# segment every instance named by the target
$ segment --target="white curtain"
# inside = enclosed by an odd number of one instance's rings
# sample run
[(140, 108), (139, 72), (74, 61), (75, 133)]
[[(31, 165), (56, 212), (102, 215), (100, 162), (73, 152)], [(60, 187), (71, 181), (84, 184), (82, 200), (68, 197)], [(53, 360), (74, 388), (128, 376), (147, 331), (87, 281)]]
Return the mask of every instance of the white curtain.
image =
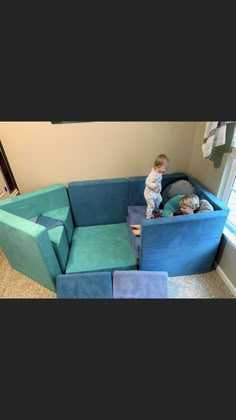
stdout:
[[(203, 141), (202, 146), (202, 152), (204, 159), (209, 159), (214, 163), (214, 167), (216, 168), (220, 167), (223, 155), (232, 151), (232, 147), (236, 147), (236, 131), (235, 127), (236, 125), (236, 121), (228, 121), (224, 122), (218, 121), (212, 121), (210, 122), (206, 122)], [(230, 125), (230, 127), (226, 126)]]
[(202, 146), (202, 150), (203, 156), (205, 159), (210, 158), (210, 156), (214, 148), (225, 144), (226, 138), (226, 122), (222, 122), (215, 121), (211, 122), (207, 122), (206, 125), (205, 129), (203, 142)]

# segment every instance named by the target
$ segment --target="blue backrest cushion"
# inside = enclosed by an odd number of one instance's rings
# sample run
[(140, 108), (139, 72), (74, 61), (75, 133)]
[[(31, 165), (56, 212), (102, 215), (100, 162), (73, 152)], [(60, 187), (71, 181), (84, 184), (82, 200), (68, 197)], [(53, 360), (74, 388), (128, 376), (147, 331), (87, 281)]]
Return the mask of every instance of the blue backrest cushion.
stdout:
[(142, 228), (140, 254), (140, 270), (168, 270), (169, 276), (185, 275), (209, 271), (215, 256), (227, 217), (226, 211), (222, 210), (220, 211), (211, 211), (174, 217), (164, 217), (157, 219), (145, 219), (141, 222)]
[(221, 210), (225, 212), (228, 216), (229, 210), (229, 209), (225, 204), (225, 203), (220, 200), (212, 193), (206, 189), (206, 187), (197, 180), (194, 178), (190, 177), (189, 180), (191, 183), (195, 188), (195, 192), (198, 196), (200, 200), (202, 199), (206, 200), (212, 205), (214, 210)]
[(68, 185), (68, 192), (75, 224), (77, 226), (87, 226), (107, 224), (124, 223), (126, 222), (128, 203), (128, 180), (125, 178), (116, 178), (112, 179), (94, 180), (71, 182)]

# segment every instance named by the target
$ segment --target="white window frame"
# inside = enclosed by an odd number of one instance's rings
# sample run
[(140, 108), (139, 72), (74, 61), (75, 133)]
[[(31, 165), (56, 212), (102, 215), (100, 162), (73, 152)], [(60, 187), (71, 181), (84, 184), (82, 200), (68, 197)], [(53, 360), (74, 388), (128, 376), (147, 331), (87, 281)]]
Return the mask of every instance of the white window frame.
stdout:
[[(233, 185), (235, 179), (236, 171), (236, 147), (233, 147), (231, 152), (226, 163), (225, 170), (222, 179), (218, 195), (221, 200), (227, 205), (230, 195), (230, 191)], [(236, 249), (236, 228), (233, 224), (228, 221), (227, 220), (223, 233), (226, 237), (232, 244)]]

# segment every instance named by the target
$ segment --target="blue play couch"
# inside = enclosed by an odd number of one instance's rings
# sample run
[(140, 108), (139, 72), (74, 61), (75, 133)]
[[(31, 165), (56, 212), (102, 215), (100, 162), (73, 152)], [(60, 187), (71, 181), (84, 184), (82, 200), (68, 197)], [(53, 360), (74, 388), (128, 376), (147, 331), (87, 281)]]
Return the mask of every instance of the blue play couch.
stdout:
[[(228, 214), (229, 209), (198, 182), (183, 173), (176, 173), (163, 175), (163, 189), (174, 181), (182, 179), (189, 180), (195, 185), (197, 194), (202, 198), (206, 198), (215, 207), (213, 212), (184, 216), (147, 220), (139, 210), (145, 208), (145, 202), (143, 196), (145, 177), (136, 177), (70, 182), (67, 187), (63, 184), (58, 184), (0, 201), (0, 245), (12, 267), (52, 291), (56, 292), (56, 279), (58, 275), (91, 272), (111, 272), (122, 270), (165, 271), (171, 276), (186, 275), (210, 271), (214, 260)], [(128, 224), (141, 222), (142, 230), (140, 238), (135, 238)], [(131, 219), (130, 209), (135, 209), (139, 217)]]

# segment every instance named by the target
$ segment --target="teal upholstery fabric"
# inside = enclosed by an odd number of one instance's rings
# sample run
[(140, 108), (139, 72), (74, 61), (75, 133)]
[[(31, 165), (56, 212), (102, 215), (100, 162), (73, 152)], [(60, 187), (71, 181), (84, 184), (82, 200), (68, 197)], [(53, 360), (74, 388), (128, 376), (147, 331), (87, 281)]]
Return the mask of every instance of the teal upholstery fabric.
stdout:
[(44, 188), (17, 196), (0, 201), (0, 208), (11, 213), (24, 218), (28, 219), (59, 208), (67, 206), (70, 206), (66, 187), (62, 184), (57, 184), (52, 186)]
[(70, 211), (70, 206), (66, 206), (66, 207), (55, 209), (51, 211), (45, 212), (42, 215), (46, 217), (61, 221), (64, 224), (66, 231), (68, 241), (70, 244), (72, 236), (74, 227), (71, 210)]
[[(61, 268), (65, 267), (68, 250), (68, 244), (64, 248), (62, 243), (59, 238), (55, 239), (55, 233), (54, 236), (54, 243), (50, 240), (48, 232), (46, 228), (37, 223), (43, 213), (51, 212), (60, 208), (64, 209), (65, 220), (68, 225), (68, 230), (71, 236), (72, 234), (71, 220), (69, 214), (70, 204), (66, 187), (62, 184), (56, 184), (51, 186), (26, 193), (0, 201), (0, 210), (1, 214), (0, 223), (0, 240), (3, 251), (13, 268), (51, 290), (55, 292), (55, 288), (56, 276), (61, 273)], [(57, 258), (54, 247), (60, 257)], [(33, 221), (29, 221), (30, 217)]]
[(51, 241), (53, 245), (62, 272), (65, 272), (66, 266), (67, 261), (69, 253), (69, 247), (66, 234), (65, 229), (63, 226), (59, 226), (48, 230), (48, 234)]
[(62, 299), (108, 299), (112, 298), (112, 276), (110, 272), (93, 272), (89, 273), (64, 274), (57, 276), (56, 283), (56, 288), (57, 298)]
[(55, 292), (55, 280), (57, 275), (61, 274), (61, 270), (59, 265), (51, 242), (45, 227), (31, 222), (0, 209), (0, 245), (10, 264), (14, 269), (34, 280), (43, 286), (54, 292)]
[(121, 269), (136, 269), (137, 267), (135, 258), (129, 236), (127, 224), (125, 223), (119, 223), (121, 224), (101, 225), (75, 228), (73, 234), (69, 257), (66, 269), (66, 273), (70, 273), (96, 271), (111, 271)]

